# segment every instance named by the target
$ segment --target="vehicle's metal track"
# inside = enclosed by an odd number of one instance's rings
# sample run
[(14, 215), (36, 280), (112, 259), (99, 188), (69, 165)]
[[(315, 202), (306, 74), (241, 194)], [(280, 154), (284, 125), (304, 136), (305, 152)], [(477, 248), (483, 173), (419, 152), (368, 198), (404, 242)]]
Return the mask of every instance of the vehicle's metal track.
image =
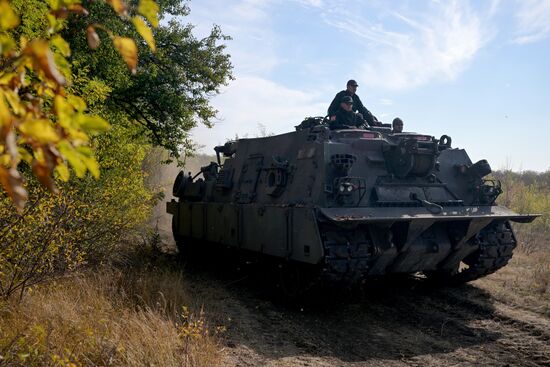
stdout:
[(513, 251), (517, 244), (516, 239), (509, 221), (495, 221), (483, 229), (474, 239), (480, 248), (462, 261), (469, 266), (465, 269), (457, 269), (453, 272), (446, 275), (448, 279), (453, 283), (462, 283), (472, 281), (492, 273), (505, 266), (512, 257)]
[[(346, 230), (333, 226), (325, 226), (322, 230), (323, 243), (325, 252), (325, 264), (322, 278), (330, 282), (356, 283), (364, 278), (371, 264), (375, 259), (373, 254), (375, 253), (372, 243), (363, 229)], [(449, 272), (429, 272), (428, 276), (447, 283), (462, 283), (472, 281), (492, 273), (506, 265), (511, 258), (517, 243), (509, 221), (495, 221), (481, 231), (472, 241), (480, 248), (462, 261), (469, 266), (464, 269), (459, 269)]]
[(329, 282), (343, 282), (349, 284), (357, 284), (363, 279), (372, 258), (372, 244), (366, 234), (357, 229), (349, 231), (335, 227), (330, 227), (323, 231), (322, 235), (325, 254), (325, 263), (322, 274), (322, 280)]

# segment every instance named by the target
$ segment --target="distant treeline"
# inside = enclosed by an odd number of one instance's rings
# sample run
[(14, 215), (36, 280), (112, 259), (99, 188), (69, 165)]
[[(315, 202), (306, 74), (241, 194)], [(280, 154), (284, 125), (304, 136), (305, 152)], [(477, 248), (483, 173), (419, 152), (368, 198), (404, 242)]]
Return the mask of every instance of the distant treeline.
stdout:
[(528, 171), (516, 172), (508, 170), (500, 170), (493, 172), (493, 176), (497, 179), (502, 181), (509, 180), (520, 182), (526, 185), (535, 185), (541, 188), (550, 189), (550, 169), (544, 172)]

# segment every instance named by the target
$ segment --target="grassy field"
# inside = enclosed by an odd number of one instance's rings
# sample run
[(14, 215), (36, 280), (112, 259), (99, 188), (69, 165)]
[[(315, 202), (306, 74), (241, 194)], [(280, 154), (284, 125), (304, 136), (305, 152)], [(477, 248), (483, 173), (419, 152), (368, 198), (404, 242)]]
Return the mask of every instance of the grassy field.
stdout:
[(160, 264), (148, 254), (140, 253), (141, 258), (137, 263), (129, 260), (122, 264), (102, 266), (95, 271), (86, 271), (30, 289), (21, 302), (14, 300), (2, 305), (0, 316), (0, 365), (40, 366), (45, 365), (68, 366), (92, 365), (139, 366), (212, 366), (218, 363), (220, 347), (217, 333), (223, 333), (222, 325), (209, 324), (201, 306), (209, 300), (194, 297), (180, 270), (171, 263)]

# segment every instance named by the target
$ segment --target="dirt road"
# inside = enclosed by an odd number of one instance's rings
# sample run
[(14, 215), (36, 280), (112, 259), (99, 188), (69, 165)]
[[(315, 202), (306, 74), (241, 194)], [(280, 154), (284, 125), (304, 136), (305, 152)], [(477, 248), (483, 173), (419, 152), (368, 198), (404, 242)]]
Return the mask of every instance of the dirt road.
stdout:
[(224, 338), (223, 366), (481, 366), (550, 366), (550, 320), (548, 316), (529, 307), (498, 301), (484, 288), (488, 278), (459, 288), (434, 289), (417, 280), (408, 280), (403, 283), (379, 283), (368, 289), (366, 297), (349, 301), (327, 300), (330, 305), (303, 308), (279, 305), (261, 294), (257, 288), (235, 281), (208, 280), (209, 285), (197, 285), (217, 303), (215, 312), (222, 315), (228, 328)]

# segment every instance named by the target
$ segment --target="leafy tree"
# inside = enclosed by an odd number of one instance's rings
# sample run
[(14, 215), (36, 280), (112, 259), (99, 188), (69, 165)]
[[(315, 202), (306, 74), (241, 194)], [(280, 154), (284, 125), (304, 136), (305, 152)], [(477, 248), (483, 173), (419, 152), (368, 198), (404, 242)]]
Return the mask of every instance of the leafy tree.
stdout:
[[(47, 3), (66, 4), (55, 11), (42, 0), (12, 0), (8, 5), (19, 21), (17, 26), (0, 32), (0, 39), (12, 39), (15, 45), (7, 56), (0, 57), (0, 82), (8, 61), (20, 54), (20, 40), (44, 39), (54, 59), (53, 64), (66, 80), (64, 85), (54, 84), (41, 70), (35, 71), (32, 64), (24, 67), (25, 75), (37, 84), (17, 89), (18, 100), (26, 106), (30, 106), (27, 93), (40, 101), (40, 113), (57, 134), (64, 134), (55, 99), (65, 99), (76, 114), (108, 123), (111, 128), (99, 134), (92, 130), (78, 129), (81, 140), (68, 139), (77, 152), (86, 151), (90, 159), (84, 162), (86, 170), (69, 155), (61, 153), (50, 168), (55, 170), (55, 177), (32, 174), (37, 149), (25, 139), (12, 106), (7, 106), (11, 125), (0, 125), (0, 132), (10, 128), (15, 133), (19, 156), (16, 161), (1, 160), (4, 169), (13, 170), (28, 179), (25, 185), (30, 201), (18, 215), (12, 210), (9, 196), (0, 195), (0, 298), (21, 292), (30, 285), (93, 261), (101, 261), (147, 219), (155, 197), (144, 185), (145, 174), (142, 170), (142, 160), (150, 151), (152, 143), (171, 148), (174, 154), (181, 147), (190, 147), (186, 133), (193, 126), (201, 121), (208, 124), (215, 112), (208, 103), (208, 97), (231, 78), (231, 66), (220, 42), (225, 38), (216, 26), (209, 37), (199, 41), (192, 34), (192, 27), (165, 21), (154, 31), (154, 39), (139, 27), (140, 22), (121, 13), (132, 14), (145, 2), (151, 8), (153, 1), (96, 1), (70, 2), (84, 7), (75, 9), (76, 15), (65, 17), (60, 10), (68, 11), (68, 1), (51, 1)], [(133, 69), (137, 58), (120, 58), (115, 37), (142, 40), (136, 47), (140, 54), (139, 68)], [(174, 0), (159, 1), (159, 18), (186, 15), (189, 9)], [(46, 186), (61, 188), (58, 192), (45, 190), (40, 182), (46, 176)], [(97, 179), (84, 173), (89, 170), (100, 170), (102, 175)], [(52, 15), (59, 28), (51, 33)], [(40, 95), (42, 83), (52, 90)], [(43, 143), (57, 149), (58, 140)], [(2, 92), (14, 86), (0, 83)], [(153, 26), (157, 23), (149, 14), (147, 21)], [(68, 179), (61, 170), (75, 173)], [(7, 104), (11, 101), (4, 97), (0, 102)], [(91, 13), (84, 18), (83, 8)], [(60, 47), (72, 53), (60, 53)], [(63, 39), (57, 46), (52, 40)], [(136, 70), (133, 76), (127, 69)], [(6, 157), (3, 149), (0, 157)]]
[[(75, 51), (74, 64), (86, 65), (90, 75), (105, 82), (113, 89), (106, 103), (109, 109), (131, 116), (131, 121), (137, 124), (139, 131), (147, 136), (152, 143), (168, 149), (174, 157), (180, 156), (182, 149), (189, 150), (194, 147), (188, 136), (188, 131), (199, 123), (210, 126), (217, 112), (209, 103), (209, 98), (219, 92), (220, 87), (227, 84), (232, 78), (232, 66), (223, 42), (229, 39), (216, 25), (206, 38), (198, 39), (193, 34), (193, 25), (183, 25), (179, 22), (189, 11), (188, 7), (177, 0), (158, 0), (160, 24), (154, 31), (156, 52), (152, 51), (145, 43), (138, 43), (140, 59), (137, 73), (132, 77), (125, 72), (123, 63), (117, 58), (112, 47), (109, 47), (107, 34), (99, 32), (102, 43), (93, 53), (81, 52), (87, 48), (84, 36), (87, 21), (92, 23), (101, 21), (110, 29), (129, 38), (137, 38), (136, 29), (117, 17), (111, 8), (100, 2), (90, 4), (90, 16), (86, 19), (77, 17), (71, 18), (67, 27), (63, 34)], [(114, 60), (107, 64), (103, 60)]]
[[(78, 177), (83, 177), (88, 170), (96, 179), (99, 175), (99, 168), (90, 145), (90, 136), (107, 129), (108, 125), (103, 118), (88, 113), (85, 100), (68, 89), (71, 83), (72, 75), (70, 62), (71, 48), (59, 33), (66, 27), (68, 15), (84, 16), (89, 13), (81, 4), (80, 0), (51, 0), (46, 4), (35, 1), (14, 1), (12, 5), (6, 0), (0, 0), (0, 183), (21, 213), (27, 199), (27, 192), (24, 186), (24, 179), (20, 172), (21, 162), (26, 163), (43, 186), (53, 192), (57, 190), (53, 176), (54, 171), (61, 180), (66, 181), (70, 178), (69, 164)], [(103, 25), (97, 24), (87, 27), (87, 44), (93, 48), (98, 46), (98, 36), (95, 29), (100, 28), (106, 32), (130, 69), (135, 72), (137, 64), (137, 48), (133, 39), (117, 35)], [(157, 5), (151, 0), (140, 0), (137, 11), (153, 25), (157, 24)], [(132, 21), (136, 30), (151, 47), (155, 48), (152, 32), (142, 16), (134, 15)], [(123, 0), (106, 0), (117, 15), (126, 18), (129, 13)]]
[[(105, 103), (112, 89), (106, 82), (90, 75), (88, 66), (76, 64), (74, 51), (58, 32), (66, 27), (68, 13), (75, 13), (81, 18), (87, 12), (77, 0), (62, 0), (45, 2), (37, 0), (0, 0), (0, 182), (8, 195), (0, 195), (0, 297), (5, 298), (43, 280), (77, 267), (93, 259), (102, 259), (104, 254), (119, 244), (122, 236), (146, 219), (151, 206), (152, 195), (143, 184), (144, 174), (141, 170), (141, 162), (149, 149), (145, 139), (122, 126), (115, 126), (103, 135), (95, 135), (109, 127), (107, 120), (127, 121), (128, 117), (107, 109)], [(97, 47), (97, 28), (108, 32), (113, 51), (122, 55), (127, 67), (135, 71), (137, 59), (131, 38), (116, 35), (104, 25), (92, 24), (83, 40)], [(147, 6), (140, 11), (152, 23), (157, 22), (155, 3), (150, 0), (141, 0), (137, 8)], [(126, 17), (128, 12), (122, 1), (108, 1), (114, 15)], [(137, 15), (132, 18), (138, 33), (143, 33), (144, 20)], [(103, 175), (99, 181), (99, 163), (104, 164)], [(15, 201), (20, 213), (13, 212), (11, 200)], [(77, 176), (69, 180), (71, 169)], [(28, 194), (30, 198), (28, 205), (24, 206)], [(28, 177), (25, 185), (22, 176)]]

